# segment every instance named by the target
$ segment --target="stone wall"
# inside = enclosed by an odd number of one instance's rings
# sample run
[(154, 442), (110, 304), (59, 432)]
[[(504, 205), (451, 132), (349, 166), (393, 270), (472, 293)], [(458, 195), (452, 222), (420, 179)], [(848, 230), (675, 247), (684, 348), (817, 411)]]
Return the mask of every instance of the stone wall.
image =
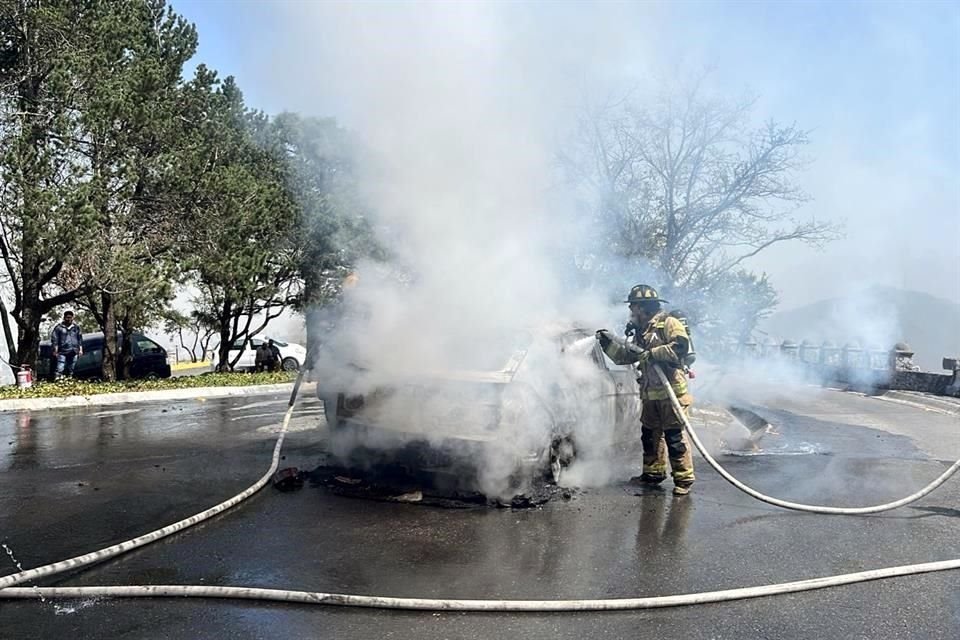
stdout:
[(838, 384), (866, 390), (905, 390), (960, 397), (960, 358), (943, 358), (945, 373), (925, 372), (919, 370), (912, 362), (913, 353), (902, 343), (889, 350), (877, 349), (865, 349), (850, 344), (838, 347), (830, 343), (814, 345), (805, 342), (798, 345), (790, 340), (778, 344), (773, 342), (765, 344), (747, 343), (740, 345), (740, 354), (748, 358), (775, 361), (781, 366), (794, 366), (809, 378), (820, 380), (826, 384)]

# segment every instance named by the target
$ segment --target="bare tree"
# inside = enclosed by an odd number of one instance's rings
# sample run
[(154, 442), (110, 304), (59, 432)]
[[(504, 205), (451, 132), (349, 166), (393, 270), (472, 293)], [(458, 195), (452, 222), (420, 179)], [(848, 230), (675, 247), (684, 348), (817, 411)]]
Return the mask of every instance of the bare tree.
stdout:
[(168, 309), (163, 316), (163, 329), (166, 334), (177, 341), (180, 347), (190, 354), (191, 362), (196, 363), (204, 359), (210, 349), (210, 345), (215, 335), (217, 335), (216, 318), (198, 309), (191, 310), (189, 314), (185, 314), (175, 309)]
[(802, 152), (809, 135), (795, 125), (783, 126), (770, 122), (757, 128), (750, 126), (754, 100), (731, 102), (709, 96), (699, 82), (681, 90), (668, 92), (648, 104), (627, 98), (584, 110), (573, 146), (560, 160), (587, 199), (601, 249), (592, 251), (599, 256), (612, 254), (615, 260), (648, 264), (655, 270), (665, 290), (679, 290), (688, 295), (708, 289), (716, 282), (742, 272), (743, 262), (774, 245), (794, 240), (818, 245), (837, 236), (839, 229), (833, 223), (795, 217), (796, 210), (809, 198), (795, 183), (795, 174), (806, 164)]

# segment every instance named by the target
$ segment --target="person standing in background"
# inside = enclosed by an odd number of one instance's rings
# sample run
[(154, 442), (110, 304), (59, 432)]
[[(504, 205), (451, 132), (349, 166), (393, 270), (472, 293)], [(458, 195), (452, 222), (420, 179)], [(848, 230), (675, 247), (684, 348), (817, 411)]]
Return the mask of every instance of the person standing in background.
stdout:
[(75, 324), (73, 311), (68, 310), (63, 315), (63, 321), (54, 328), (51, 335), (52, 353), (56, 361), (56, 372), (55, 379), (60, 381), (64, 376), (72, 378), (76, 359), (83, 355), (82, 334), (79, 325)]

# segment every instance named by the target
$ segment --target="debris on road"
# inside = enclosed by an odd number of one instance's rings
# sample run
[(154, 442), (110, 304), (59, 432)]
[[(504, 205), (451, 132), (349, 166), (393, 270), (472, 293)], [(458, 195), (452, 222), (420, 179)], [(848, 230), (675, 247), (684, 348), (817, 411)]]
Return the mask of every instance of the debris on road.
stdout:
[(312, 485), (322, 487), (335, 495), (388, 502), (425, 505), (446, 508), (477, 508), (488, 507), (525, 509), (538, 507), (556, 498), (570, 500), (578, 493), (573, 489), (560, 487), (544, 482), (538, 482), (525, 493), (508, 499), (490, 498), (479, 492), (473, 491), (454, 490), (436, 485), (425, 472), (414, 474), (405, 469), (390, 465), (375, 465), (368, 469), (362, 470), (322, 465), (312, 471), (302, 474), (310, 479)]
[(292, 491), (302, 488), (304, 484), (304, 475), (295, 467), (289, 467), (278, 471), (273, 475), (272, 483), (275, 488), (281, 491)]

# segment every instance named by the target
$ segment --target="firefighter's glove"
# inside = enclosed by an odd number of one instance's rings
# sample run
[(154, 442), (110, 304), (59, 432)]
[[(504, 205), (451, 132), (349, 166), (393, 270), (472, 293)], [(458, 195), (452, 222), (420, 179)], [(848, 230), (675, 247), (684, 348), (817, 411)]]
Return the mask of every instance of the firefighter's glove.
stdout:
[(643, 367), (649, 363), (651, 359), (651, 352), (645, 349), (638, 352), (637, 366)]
[(602, 349), (606, 350), (613, 341), (613, 339), (608, 330), (603, 329), (596, 332), (596, 338), (600, 345)]

